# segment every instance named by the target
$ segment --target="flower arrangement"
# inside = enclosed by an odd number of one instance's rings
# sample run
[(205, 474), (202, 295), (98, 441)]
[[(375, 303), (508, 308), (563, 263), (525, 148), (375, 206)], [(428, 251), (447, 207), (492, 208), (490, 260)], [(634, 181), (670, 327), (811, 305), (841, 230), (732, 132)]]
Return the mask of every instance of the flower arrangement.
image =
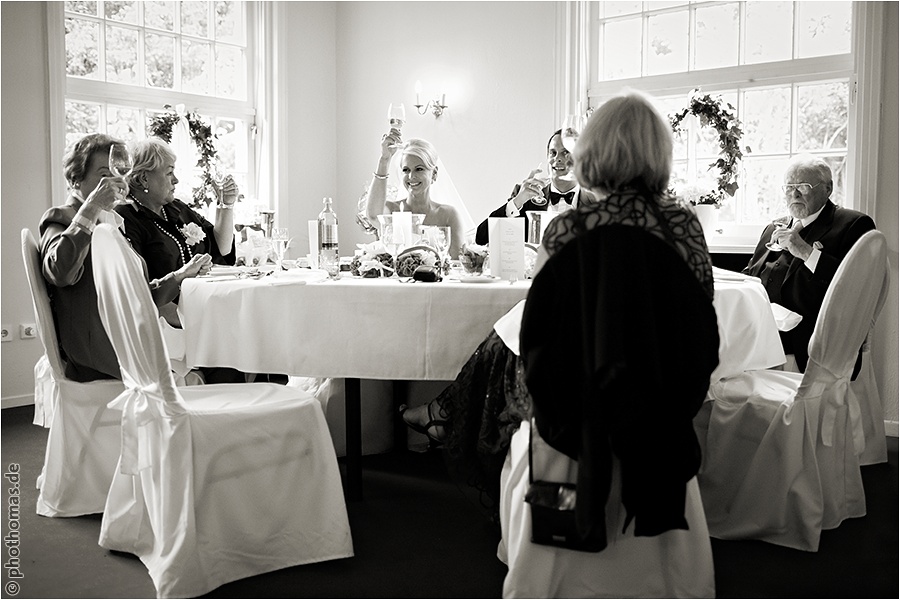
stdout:
[(486, 261), (489, 255), (489, 250), (487, 246), (472, 244), (463, 244), (459, 258), (460, 262), (467, 273), (481, 275)]
[(741, 122), (735, 116), (734, 107), (719, 96), (714, 98), (709, 94), (701, 94), (699, 88), (694, 88), (687, 107), (669, 117), (673, 132), (677, 134), (681, 133), (683, 120), (690, 114), (698, 118), (701, 127), (713, 127), (717, 133), (720, 149), (718, 159), (709, 165), (709, 169), (718, 168), (717, 188), (702, 193), (692, 190), (690, 199), (686, 196), (692, 205), (703, 204), (719, 205), (726, 195), (733, 196), (737, 189), (738, 166), (744, 152), (751, 153), (750, 147), (746, 147), (742, 150), (739, 142), (742, 136)]
[(438, 267), (442, 272), (446, 272), (449, 268), (449, 261), (446, 265), (442, 262), (438, 252), (429, 246), (421, 245), (416, 245), (402, 251), (397, 258), (396, 270), (399, 277), (412, 277), (417, 267), (424, 265), (434, 267)]
[(353, 259), (350, 266), (351, 274), (357, 276), (367, 278), (388, 277), (394, 273), (394, 262), (393, 257), (383, 242), (379, 241), (375, 241), (367, 244), (358, 244), (359, 253)]
[(215, 136), (210, 125), (204, 122), (197, 112), (192, 111), (181, 114), (181, 110), (177, 110), (170, 105), (165, 104), (166, 112), (153, 117), (148, 126), (148, 133), (163, 140), (167, 143), (171, 143), (172, 139), (173, 129), (183, 117), (186, 120), (192, 141), (196, 146), (199, 153), (197, 165), (202, 170), (202, 181), (200, 186), (193, 188), (193, 197), (190, 206), (196, 209), (202, 209), (207, 207), (218, 197), (213, 183), (213, 170), (218, 162), (217, 153), (214, 144)]
[(198, 224), (192, 222), (186, 224), (179, 229), (189, 246), (194, 246), (206, 238), (206, 234)]

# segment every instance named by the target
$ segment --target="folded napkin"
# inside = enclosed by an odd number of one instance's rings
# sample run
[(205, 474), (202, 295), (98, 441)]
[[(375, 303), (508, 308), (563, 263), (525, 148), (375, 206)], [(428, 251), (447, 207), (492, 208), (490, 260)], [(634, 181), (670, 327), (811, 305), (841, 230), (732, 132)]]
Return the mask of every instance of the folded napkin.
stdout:
[(799, 324), (803, 317), (799, 314), (788, 309), (776, 303), (772, 302), (770, 304), (777, 327), (779, 331), (789, 331), (796, 327)]
[(218, 265), (213, 265), (208, 272), (207, 276), (211, 277), (230, 276), (238, 275), (246, 269), (238, 266)]
[(715, 267), (713, 267), (713, 272), (714, 280), (719, 281), (741, 282), (748, 281), (760, 281), (758, 277), (747, 275), (737, 272)]

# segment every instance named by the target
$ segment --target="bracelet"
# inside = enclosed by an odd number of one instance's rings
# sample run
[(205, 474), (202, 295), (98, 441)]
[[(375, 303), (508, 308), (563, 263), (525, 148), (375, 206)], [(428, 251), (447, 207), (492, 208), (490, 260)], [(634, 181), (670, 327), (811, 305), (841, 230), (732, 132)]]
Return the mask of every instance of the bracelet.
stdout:
[(373, 172), (373, 176), (377, 179), (383, 180), (387, 180), (390, 176), (386, 174), (384, 175), (378, 174), (377, 172)]
[(233, 204), (226, 204), (221, 202), (217, 204), (217, 209), (222, 209), (229, 210), (233, 209)]
[(72, 219), (72, 223), (91, 234), (95, 227), (95, 223), (82, 215), (78, 214)]

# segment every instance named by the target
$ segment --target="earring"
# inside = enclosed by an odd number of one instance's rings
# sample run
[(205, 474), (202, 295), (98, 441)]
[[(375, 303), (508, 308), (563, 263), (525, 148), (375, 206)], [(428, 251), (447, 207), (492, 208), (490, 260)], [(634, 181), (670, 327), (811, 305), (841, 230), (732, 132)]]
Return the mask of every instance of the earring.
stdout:
[(143, 188), (143, 192), (146, 194), (150, 192), (149, 191), (147, 188)]

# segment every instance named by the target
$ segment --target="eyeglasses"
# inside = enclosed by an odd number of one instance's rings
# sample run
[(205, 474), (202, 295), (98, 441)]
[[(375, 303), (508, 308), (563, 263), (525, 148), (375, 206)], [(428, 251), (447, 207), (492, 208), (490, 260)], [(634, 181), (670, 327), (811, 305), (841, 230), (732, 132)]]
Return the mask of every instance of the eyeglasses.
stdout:
[(814, 185), (809, 183), (787, 184), (782, 185), (781, 188), (785, 194), (791, 194), (794, 190), (798, 190), (804, 196), (810, 193), (811, 190), (821, 184), (821, 182)]

